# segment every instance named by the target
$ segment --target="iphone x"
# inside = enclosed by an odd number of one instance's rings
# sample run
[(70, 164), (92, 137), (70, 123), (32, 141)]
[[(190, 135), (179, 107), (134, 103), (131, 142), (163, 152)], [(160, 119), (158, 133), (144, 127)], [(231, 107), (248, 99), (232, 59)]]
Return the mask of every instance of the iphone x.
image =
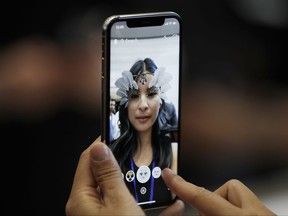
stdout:
[(176, 12), (166, 11), (149, 13), (114, 15), (108, 17), (103, 24), (102, 47), (102, 129), (101, 134), (102, 140), (110, 147), (120, 166), (123, 179), (138, 204), (144, 209), (148, 209), (170, 205), (175, 200), (175, 196), (165, 184), (161, 175), (163, 169), (167, 167), (178, 173), (179, 166), (180, 130), (180, 109), (181, 53), (181, 18)]

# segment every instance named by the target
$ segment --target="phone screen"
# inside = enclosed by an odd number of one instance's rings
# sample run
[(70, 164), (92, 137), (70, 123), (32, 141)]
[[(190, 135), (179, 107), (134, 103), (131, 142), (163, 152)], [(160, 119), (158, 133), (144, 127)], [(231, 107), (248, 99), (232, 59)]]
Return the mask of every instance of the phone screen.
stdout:
[(165, 167), (169, 167), (177, 173), (178, 167), (180, 112), (180, 44), (180, 21), (178, 17), (168, 16), (161, 16), (153, 20), (153, 16), (143, 19), (139, 16), (133, 17), (129, 16), (124, 18), (113, 21), (105, 32), (106, 44), (104, 82), (105, 99), (104, 105), (106, 125), (104, 135), (105, 141), (111, 148), (121, 168), (124, 181), (139, 205), (144, 208), (148, 208), (167, 205), (173, 201), (175, 197), (166, 186), (161, 176), (161, 172)]

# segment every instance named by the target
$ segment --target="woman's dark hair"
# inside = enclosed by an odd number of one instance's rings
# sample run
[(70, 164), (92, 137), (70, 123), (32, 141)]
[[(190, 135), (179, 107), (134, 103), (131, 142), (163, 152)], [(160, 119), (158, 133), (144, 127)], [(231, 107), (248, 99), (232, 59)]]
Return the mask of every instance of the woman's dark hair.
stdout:
[[(130, 165), (130, 161), (137, 149), (137, 135), (136, 131), (129, 121), (127, 108), (124, 104), (119, 107), (120, 132), (121, 136), (109, 145), (122, 170), (126, 167)], [(162, 168), (167, 167), (171, 167), (172, 155), (171, 140), (166, 138), (168, 137), (160, 131), (158, 119), (159, 114), (157, 118), (153, 126), (152, 133), (152, 143), (154, 158), (157, 165)], [(145, 58), (144, 60), (140, 60), (134, 63), (130, 70), (135, 79), (144, 71), (148, 71), (154, 74), (157, 68), (156, 64), (149, 58)], [(166, 101), (162, 101), (162, 105), (160, 109), (159, 113), (163, 112), (162, 107), (165, 102)]]

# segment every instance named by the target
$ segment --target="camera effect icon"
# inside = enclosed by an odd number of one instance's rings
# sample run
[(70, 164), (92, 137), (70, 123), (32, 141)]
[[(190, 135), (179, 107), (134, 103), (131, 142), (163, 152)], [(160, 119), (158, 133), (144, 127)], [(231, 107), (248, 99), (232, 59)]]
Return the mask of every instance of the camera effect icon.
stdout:
[(130, 170), (126, 173), (125, 177), (128, 182), (132, 182), (133, 181), (135, 177), (135, 173), (131, 170)]
[(156, 166), (156, 168), (155, 166), (153, 170), (152, 171), (152, 176), (156, 179), (160, 177), (161, 175), (161, 168)]
[(151, 175), (151, 171), (149, 167), (144, 165), (144, 166), (139, 167), (138, 172), (137, 170), (136, 176), (137, 180), (141, 183), (145, 183), (149, 180)]

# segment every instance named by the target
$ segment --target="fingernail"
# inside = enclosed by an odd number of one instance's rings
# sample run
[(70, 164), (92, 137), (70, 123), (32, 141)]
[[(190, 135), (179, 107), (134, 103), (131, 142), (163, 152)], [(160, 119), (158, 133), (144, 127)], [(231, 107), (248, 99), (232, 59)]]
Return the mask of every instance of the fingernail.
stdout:
[(104, 144), (96, 144), (91, 150), (92, 159), (95, 161), (101, 161), (106, 160), (109, 156), (109, 151), (108, 147)]

